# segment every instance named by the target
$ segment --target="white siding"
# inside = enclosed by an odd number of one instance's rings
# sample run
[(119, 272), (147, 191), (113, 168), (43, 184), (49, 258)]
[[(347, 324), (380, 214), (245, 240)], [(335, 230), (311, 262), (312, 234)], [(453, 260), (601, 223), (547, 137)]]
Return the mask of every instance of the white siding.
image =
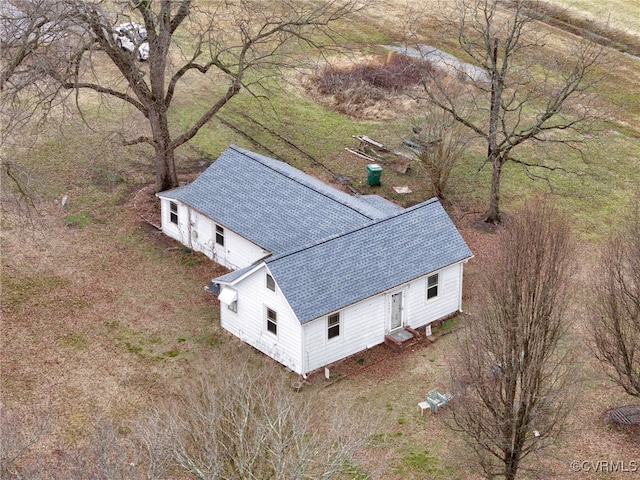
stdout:
[(216, 243), (216, 222), (178, 201), (174, 201), (178, 206), (178, 226), (170, 221), (170, 204), (173, 200), (161, 199), (161, 206), (162, 228), (163, 233), (195, 251), (204, 253), (208, 257), (230, 269), (237, 270), (250, 265), (262, 258), (267, 254), (262, 248), (221, 225), (224, 229), (224, 247)]
[(190, 226), (190, 239), (191, 243), (188, 247), (197, 252), (202, 252), (210, 258), (213, 258), (215, 237), (215, 224), (209, 219), (203, 215), (188, 208), (188, 219)]
[(188, 231), (187, 228), (188, 208), (179, 202), (175, 202), (178, 207), (178, 226), (170, 221), (170, 204), (173, 200), (165, 199), (161, 199), (161, 221), (163, 233), (172, 238), (185, 245), (189, 245)]
[(351, 306), (341, 311), (340, 335), (328, 340), (327, 325), (327, 316), (304, 324), (305, 354), (305, 373), (314, 370), (383, 342), (385, 333), (385, 300), (384, 295), (378, 295)]
[(438, 296), (427, 300), (427, 276), (420, 278), (410, 283), (405, 300), (405, 323), (414, 329), (420, 327), (447, 316), (460, 310), (460, 303), (461, 283), (463, 264), (458, 263), (439, 271)]
[[(297, 373), (302, 373), (301, 350), (301, 327), (298, 321), (282, 293), (276, 285), (276, 293), (266, 288), (266, 278), (267, 268), (263, 266), (237, 284), (231, 287), (238, 291), (237, 308), (237, 313), (232, 312), (227, 305), (221, 304), (221, 326), (239, 338)], [(267, 330), (266, 313), (267, 306), (277, 313), (277, 336)]]
[(213, 244), (215, 249), (212, 259), (230, 269), (237, 270), (246, 267), (265, 257), (268, 253), (258, 246), (223, 226), (224, 230), (224, 246), (215, 243), (215, 223), (212, 227), (214, 234)]
[(438, 296), (427, 300), (427, 275), (356, 304), (349, 306), (341, 311), (340, 336), (328, 339), (328, 320), (326, 316), (307, 323), (303, 328), (303, 336), (305, 344), (304, 363), (304, 373), (312, 371), (383, 342), (389, 330), (391, 311), (391, 295), (403, 291), (403, 325), (417, 328), (454, 313), (460, 309), (460, 293), (463, 263), (459, 263), (439, 271)]

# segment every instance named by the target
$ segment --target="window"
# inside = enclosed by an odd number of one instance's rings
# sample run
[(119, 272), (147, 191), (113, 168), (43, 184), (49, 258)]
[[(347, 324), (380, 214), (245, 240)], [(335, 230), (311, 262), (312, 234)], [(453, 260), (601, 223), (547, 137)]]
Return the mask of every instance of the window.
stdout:
[(438, 280), (439, 276), (438, 274), (434, 274), (434, 275), (429, 276), (427, 280), (427, 299), (430, 299), (438, 296)]
[(275, 335), (277, 335), (277, 313), (269, 308), (267, 308), (267, 330)]
[(331, 339), (340, 335), (340, 313), (336, 313), (328, 316), (328, 339)]
[(267, 288), (275, 292), (275, 282), (273, 278), (270, 274), (266, 274), (266, 284)]
[(177, 203), (171, 201), (169, 202), (170, 208), (170, 222), (176, 224), (177, 226), (178, 222), (178, 207)]
[(216, 243), (222, 246), (224, 246), (224, 229), (221, 225), (216, 225)]
[(228, 304), (228, 309), (233, 312), (236, 313), (237, 313), (237, 300), (235, 300)]

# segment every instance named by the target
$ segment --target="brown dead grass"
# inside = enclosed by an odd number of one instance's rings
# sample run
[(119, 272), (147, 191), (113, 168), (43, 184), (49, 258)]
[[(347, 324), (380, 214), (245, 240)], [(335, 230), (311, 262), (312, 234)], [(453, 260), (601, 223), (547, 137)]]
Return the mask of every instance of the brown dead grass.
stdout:
[[(223, 352), (230, 363), (249, 356), (260, 362), (272, 362), (221, 331), (216, 319), (217, 303), (202, 287), (220, 270), (199, 255), (185, 259), (181, 248), (141, 220), (133, 206), (133, 195), (116, 216), (81, 228), (65, 226), (63, 212), (55, 205), (46, 212), (35, 235), (22, 235), (16, 230), (2, 230), (3, 303), (2, 308), (2, 408), (16, 408), (20, 405), (47, 406), (52, 424), (37, 452), (54, 469), (59, 452), (70, 453), (98, 412), (125, 424), (158, 399), (168, 396), (187, 377), (205, 369), (208, 357)], [(447, 429), (448, 413), (420, 416), (416, 405), (430, 388), (444, 388), (447, 383), (447, 358), (454, 349), (454, 334), (443, 337), (432, 345), (424, 342), (401, 354), (379, 347), (362, 355), (366, 367), (357, 372), (344, 370), (345, 379), (328, 386), (321, 374), (301, 390), (301, 395), (310, 395), (321, 405), (347, 405), (381, 422), (374, 446), (361, 454), (368, 470), (382, 472), (378, 478), (393, 479), (425, 478), (422, 471), (411, 472), (407, 455), (427, 452), (436, 459), (430, 478), (479, 478), (461, 440)], [(580, 360), (575, 385), (580, 395), (566, 435), (542, 461), (542, 466), (558, 478), (570, 478), (570, 460), (629, 460), (640, 457), (640, 440), (636, 433), (608, 426), (603, 417), (609, 407), (630, 401), (605, 379), (600, 368), (583, 345), (588, 331), (584, 321), (586, 311), (578, 302), (572, 345)], [(489, 254), (500, 229), (478, 230), (475, 216), (453, 211), (462, 233), (477, 257), (467, 267), (465, 304), (474, 304), (476, 273)], [(589, 265), (595, 246), (581, 245), (585, 265)], [(593, 474), (575, 478), (598, 478)], [(357, 357), (349, 360), (360, 367)]]
[[(181, 261), (180, 252), (166, 249), (175, 245), (160, 234), (143, 226), (129, 204), (118, 216), (104, 223), (93, 223), (82, 229), (64, 224), (64, 213), (58, 208), (49, 209), (39, 222), (37, 232), (32, 235), (6, 229), (2, 232), (2, 272), (3, 286), (2, 319), (2, 375), (0, 381), (3, 407), (46, 403), (52, 417), (53, 431), (46, 444), (52, 451), (72, 443), (81, 430), (91, 422), (91, 412), (99, 411), (120, 421), (134, 417), (150, 400), (170, 393), (172, 380), (182, 376), (193, 358), (214, 339), (222, 335), (218, 326), (213, 323), (214, 299), (204, 293), (203, 287), (216, 272), (214, 265), (199, 261), (190, 266)], [(175, 349), (177, 356), (168, 355)]]
[[(38, 446), (37, 454), (53, 465), (61, 452), (70, 452), (98, 412), (126, 425), (156, 400), (171, 395), (183, 379), (206, 370), (210, 356), (225, 355), (230, 365), (237, 359), (250, 357), (261, 363), (271, 361), (222, 331), (217, 318), (217, 303), (202, 287), (222, 271), (201, 256), (189, 254), (142, 220), (134, 205), (134, 195), (149, 179), (138, 173), (120, 207), (106, 210), (100, 205), (92, 207), (93, 220), (84, 228), (64, 225), (64, 211), (52, 202), (44, 205), (34, 233), (10, 228), (6, 217), (0, 234), (2, 296), (0, 388), (2, 408), (17, 410), (26, 405), (50, 420), (45, 438)], [(416, 406), (430, 388), (441, 388), (447, 384), (447, 358), (454, 349), (454, 333), (431, 345), (423, 344), (400, 354), (383, 350), (364, 355), (366, 368), (328, 387), (321, 376), (299, 393), (312, 396), (324, 409), (340, 404), (365, 413), (382, 422), (375, 446), (363, 453), (365, 465), (384, 479), (477, 478), (468, 449), (447, 429), (448, 413), (420, 416)], [(588, 331), (584, 295), (576, 302), (572, 346), (579, 358), (575, 386), (580, 395), (565, 436), (542, 461), (549, 478), (601, 478), (596, 474), (572, 474), (569, 469), (570, 460), (631, 460), (640, 458), (640, 439), (637, 432), (610, 427), (603, 416), (611, 406), (630, 403), (629, 398), (610, 383), (587, 350)], [(465, 304), (473, 315), (478, 270), (490, 255), (498, 229), (479, 230), (473, 206), (466, 210), (457, 205), (452, 214), (475, 255), (465, 271)], [(403, 8), (392, 2), (378, 2), (368, 18), (390, 31), (406, 19)], [(424, 448), (437, 458), (437, 472), (410, 471), (407, 467), (406, 453)], [(578, 247), (583, 261), (582, 282), (588, 282), (587, 272), (598, 246), (585, 243)], [(157, 217), (157, 204), (138, 196), (138, 208), (146, 218)], [(366, 110), (367, 118), (384, 118), (399, 105), (392, 103)], [(633, 87), (637, 71), (630, 67), (626, 75)], [(342, 154), (341, 162), (360, 162), (347, 154)], [(413, 191), (421, 188), (418, 180), (411, 177)], [(628, 473), (606, 478), (632, 478)]]

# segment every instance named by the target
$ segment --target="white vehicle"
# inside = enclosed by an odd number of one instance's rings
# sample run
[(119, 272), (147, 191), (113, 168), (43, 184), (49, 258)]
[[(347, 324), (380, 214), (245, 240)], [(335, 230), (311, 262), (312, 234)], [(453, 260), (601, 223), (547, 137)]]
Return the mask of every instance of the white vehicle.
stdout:
[(114, 28), (114, 39), (118, 47), (129, 52), (135, 52), (138, 60), (143, 61), (148, 60), (149, 54), (149, 47), (147, 39), (147, 33), (146, 29), (143, 25), (136, 23), (123, 23)]

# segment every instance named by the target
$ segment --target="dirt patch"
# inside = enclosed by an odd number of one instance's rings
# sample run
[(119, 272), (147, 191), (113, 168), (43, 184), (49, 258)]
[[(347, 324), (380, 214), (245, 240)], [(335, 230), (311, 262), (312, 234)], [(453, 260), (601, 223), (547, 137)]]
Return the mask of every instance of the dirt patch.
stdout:
[[(126, 201), (126, 203), (131, 203), (132, 211), (139, 216), (140, 220), (160, 230), (161, 228), (161, 205), (160, 200), (156, 195), (154, 191), (154, 184), (148, 184), (146, 185), (139, 185), (134, 188), (131, 195)], [(181, 186), (189, 183), (197, 178), (211, 163), (200, 160), (195, 168), (189, 170), (189, 174), (185, 174), (180, 177), (185, 179), (181, 182)]]
[(155, 196), (153, 185), (148, 185), (139, 189), (135, 194), (132, 201), (134, 210), (139, 216), (142, 221), (155, 228), (161, 231), (161, 214), (160, 199)]
[(442, 338), (454, 331), (454, 329), (444, 328), (440, 325), (445, 322), (436, 322), (431, 335), (426, 336), (425, 327), (418, 328), (414, 340), (409, 342), (409, 346), (398, 349), (384, 343), (358, 353), (327, 366), (329, 376), (328, 380), (324, 369), (310, 373), (307, 379), (307, 384), (328, 387), (336, 383), (364, 373), (370, 368), (375, 367), (376, 374), (385, 377), (392, 375), (398, 361), (407, 356), (429, 347)]

